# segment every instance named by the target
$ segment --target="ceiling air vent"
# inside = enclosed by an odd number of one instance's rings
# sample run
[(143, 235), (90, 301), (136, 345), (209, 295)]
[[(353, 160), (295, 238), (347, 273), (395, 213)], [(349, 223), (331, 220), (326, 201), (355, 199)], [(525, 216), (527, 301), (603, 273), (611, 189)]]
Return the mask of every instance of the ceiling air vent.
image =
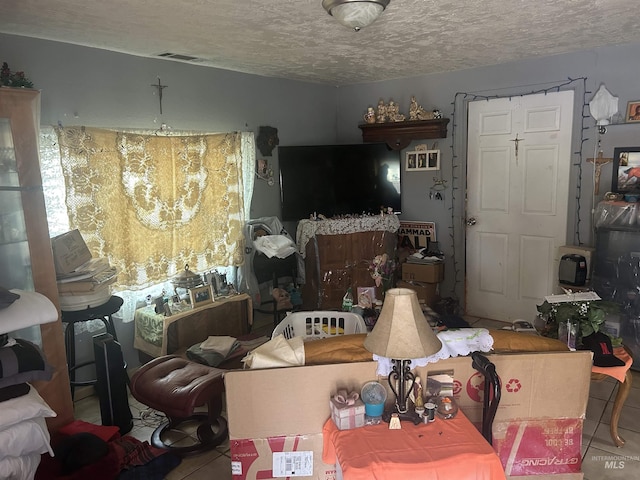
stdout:
[(192, 62), (197, 61), (201, 61), (203, 60), (197, 57), (186, 55), (173, 53), (169, 52), (165, 52), (165, 53), (158, 54), (157, 56), (165, 58), (168, 58), (176, 60), (187, 61)]

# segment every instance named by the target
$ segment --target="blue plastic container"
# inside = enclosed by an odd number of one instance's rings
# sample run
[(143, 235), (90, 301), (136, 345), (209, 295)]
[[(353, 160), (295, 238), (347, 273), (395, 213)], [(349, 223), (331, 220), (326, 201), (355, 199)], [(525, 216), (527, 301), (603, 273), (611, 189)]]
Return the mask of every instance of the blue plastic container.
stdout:
[(384, 403), (376, 404), (369, 404), (365, 403), (365, 414), (368, 416), (373, 417), (377, 417), (382, 415), (384, 411)]

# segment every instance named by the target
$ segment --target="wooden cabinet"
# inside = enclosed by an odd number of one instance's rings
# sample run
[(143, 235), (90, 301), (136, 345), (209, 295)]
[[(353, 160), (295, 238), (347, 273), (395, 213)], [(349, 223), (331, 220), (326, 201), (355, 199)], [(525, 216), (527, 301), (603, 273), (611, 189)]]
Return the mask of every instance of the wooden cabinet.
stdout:
[[(0, 87), (0, 286), (38, 292), (49, 298), (59, 311), (58, 294), (43, 193), (38, 150), (40, 95), (39, 91), (28, 89)], [(48, 362), (54, 367), (53, 378), (48, 382), (33, 382), (39, 393), (57, 414), (55, 418), (47, 419), (49, 428), (53, 432), (74, 419), (64, 346), (62, 325), (58, 314), (58, 321), (38, 326), (42, 349)]]
[(368, 268), (376, 255), (387, 253), (392, 260), (395, 256), (397, 237), (396, 233), (388, 231), (366, 231), (331, 235), (317, 235), (306, 244), (305, 267), (305, 282), (302, 293), (304, 310), (341, 310), (343, 296), (351, 285), (355, 299), (358, 287), (367, 287), (376, 286)]
[(425, 139), (446, 138), (449, 119), (441, 118), (442, 119), (379, 123), (358, 125), (362, 132), (363, 142), (385, 142), (392, 150), (400, 150), (406, 148), (411, 141)]

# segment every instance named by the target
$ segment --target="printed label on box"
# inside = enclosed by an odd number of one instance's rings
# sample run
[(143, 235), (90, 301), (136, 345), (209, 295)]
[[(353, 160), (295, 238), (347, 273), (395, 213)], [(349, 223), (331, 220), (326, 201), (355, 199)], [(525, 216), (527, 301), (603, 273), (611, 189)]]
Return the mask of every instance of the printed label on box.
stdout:
[(313, 473), (313, 451), (303, 451), (301, 452), (277, 452), (273, 454), (273, 477), (284, 477), (311, 476)]
[(526, 420), (493, 423), (493, 445), (501, 460), (506, 474), (513, 476), (577, 473), (581, 472), (581, 453), (582, 419), (549, 419), (539, 420), (532, 419)]
[(322, 454), (323, 440), (322, 433), (307, 435), (298, 435), (248, 439), (230, 439), (230, 451), (233, 480), (251, 480), (281, 477), (290, 477), (299, 476), (312, 477), (316, 480), (335, 480), (335, 465), (327, 465), (322, 460)]

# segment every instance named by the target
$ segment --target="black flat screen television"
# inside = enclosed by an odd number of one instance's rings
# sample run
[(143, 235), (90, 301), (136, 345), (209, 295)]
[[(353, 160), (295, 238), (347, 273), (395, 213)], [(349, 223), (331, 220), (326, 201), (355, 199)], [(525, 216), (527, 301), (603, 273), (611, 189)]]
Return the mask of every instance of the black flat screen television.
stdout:
[(286, 221), (296, 221), (308, 218), (315, 213), (324, 215), (328, 218), (340, 215), (357, 214), (375, 214), (389, 207), (399, 214), (401, 207), (400, 182), (400, 152), (391, 150), (384, 144), (357, 144), (351, 145), (295, 146), (278, 146), (278, 155), (280, 175), (282, 219)]

